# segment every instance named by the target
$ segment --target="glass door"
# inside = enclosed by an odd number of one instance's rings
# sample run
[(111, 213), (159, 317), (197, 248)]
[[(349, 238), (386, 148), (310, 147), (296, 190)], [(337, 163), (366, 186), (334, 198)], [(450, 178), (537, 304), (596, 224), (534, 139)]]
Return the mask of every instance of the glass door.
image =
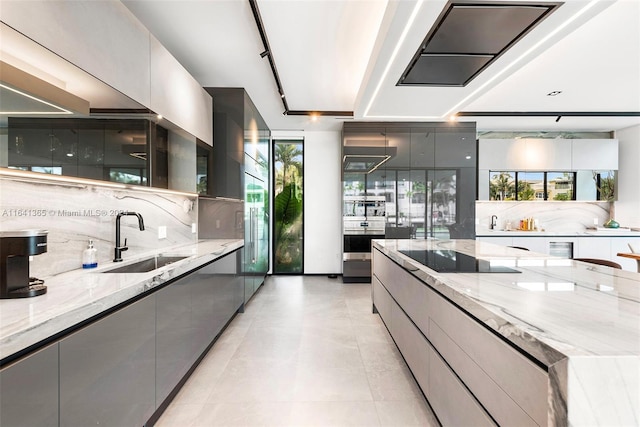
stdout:
[(264, 281), (269, 269), (269, 183), (269, 157), (270, 135), (268, 130), (253, 129), (245, 134), (244, 176), (245, 238), (244, 254), (245, 270), (245, 303), (250, 298)]
[(304, 243), (303, 236), (303, 145), (301, 140), (288, 141), (276, 140), (274, 144), (274, 223), (273, 227), (274, 237), (273, 274), (300, 274), (304, 273), (303, 256)]

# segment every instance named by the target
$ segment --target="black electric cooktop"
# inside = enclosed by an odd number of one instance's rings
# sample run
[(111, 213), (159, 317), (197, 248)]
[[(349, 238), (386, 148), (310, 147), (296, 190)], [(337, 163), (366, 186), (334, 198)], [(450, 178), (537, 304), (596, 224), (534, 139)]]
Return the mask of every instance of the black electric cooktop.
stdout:
[(491, 265), (488, 261), (480, 259), (452, 250), (399, 250), (399, 252), (411, 258), (429, 268), (437, 272), (444, 273), (463, 273), (467, 272), (474, 273), (520, 273), (520, 271), (508, 267), (502, 266)]

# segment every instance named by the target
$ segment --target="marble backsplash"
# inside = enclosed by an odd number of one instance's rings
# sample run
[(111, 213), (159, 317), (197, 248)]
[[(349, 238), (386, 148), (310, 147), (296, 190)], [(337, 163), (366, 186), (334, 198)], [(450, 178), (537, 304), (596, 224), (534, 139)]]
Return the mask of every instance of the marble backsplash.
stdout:
[(476, 233), (480, 233), (489, 229), (492, 214), (497, 216), (497, 229), (505, 229), (507, 222), (511, 222), (513, 228), (517, 228), (521, 219), (531, 217), (537, 219), (540, 228), (548, 232), (584, 232), (587, 228), (595, 225), (593, 220), (597, 220), (598, 226), (602, 226), (609, 218), (610, 203), (606, 202), (544, 201), (539, 202), (531, 201), (514, 202), (476, 201)]
[[(114, 255), (116, 213), (123, 211), (135, 211), (144, 217), (145, 230), (140, 232), (136, 217), (126, 216), (121, 218), (121, 234), (122, 244), (127, 237), (129, 250), (123, 253), (124, 260), (145, 252), (196, 242), (197, 206), (197, 197), (193, 195), (168, 192), (117, 188), (97, 184), (54, 182), (19, 177), (1, 176), (0, 181), (0, 231), (31, 229), (48, 229), (48, 252), (34, 257), (29, 268), (31, 276), (40, 278), (80, 268), (82, 252), (86, 247), (89, 239), (93, 240), (97, 249), (99, 266), (112, 262)], [(166, 227), (166, 238), (159, 239), (158, 229), (162, 226)]]

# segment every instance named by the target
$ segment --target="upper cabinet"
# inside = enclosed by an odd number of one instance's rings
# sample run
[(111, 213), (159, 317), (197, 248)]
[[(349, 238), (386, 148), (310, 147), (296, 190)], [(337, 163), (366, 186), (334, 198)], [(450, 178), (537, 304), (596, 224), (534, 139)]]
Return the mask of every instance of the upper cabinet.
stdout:
[(146, 186), (194, 193), (207, 184), (207, 164), (198, 170), (197, 142), (211, 149), (213, 139), (211, 97), (146, 29), (136, 21), (122, 4), (110, 2), (68, 2), (64, 9), (65, 18), (42, 24), (61, 13), (51, 2), (34, 1), (3, 4), (0, 32), (0, 79), (5, 87), (0, 97), (0, 166), (28, 171)]
[[(196, 81), (150, 33), (121, 2), (65, 2), (61, 8), (59, 2), (39, 1), (23, 2), (2, 2), (2, 21), (19, 32), (115, 89), (119, 90), (136, 102), (152, 110), (203, 141), (212, 145), (211, 101), (209, 96)], [(43, 65), (38, 58), (27, 60), (20, 57), (29, 53), (19, 49), (9, 54), (33, 66)], [(11, 46), (5, 46), (4, 33), (2, 52), (11, 50)], [(54, 68), (42, 69), (49, 74)]]
[(350, 233), (383, 229), (387, 235), (397, 235), (401, 228), (415, 238), (436, 237), (474, 238), (477, 148), (475, 123), (411, 122), (345, 122), (343, 128), (342, 166), (344, 230)]
[(479, 150), (478, 183), (478, 200), (614, 200), (615, 172), (618, 168), (618, 139), (564, 139), (560, 138), (548, 139), (523, 138), (519, 139), (479, 139), (478, 144)]
[(618, 141), (614, 139), (526, 139), (479, 139), (479, 162), (478, 166), (479, 170), (502, 171), (541, 171), (614, 170), (618, 170)]
[(577, 140), (571, 140), (572, 144), (572, 169), (577, 171), (580, 170), (609, 170), (613, 171), (618, 170), (618, 150), (619, 144), (617, 139), (581, 139)]
[(264, 181), (268, 180), (269, 170), (269, 151), (271, 132), (266, 123), (246, 92), (243, 88), (204, 88), (213, 97), (214, 148), (213, 152), (214, 160), (214, 177), (213, 196), (237, 199), (245, 199), (243, 186), (244, 172)]

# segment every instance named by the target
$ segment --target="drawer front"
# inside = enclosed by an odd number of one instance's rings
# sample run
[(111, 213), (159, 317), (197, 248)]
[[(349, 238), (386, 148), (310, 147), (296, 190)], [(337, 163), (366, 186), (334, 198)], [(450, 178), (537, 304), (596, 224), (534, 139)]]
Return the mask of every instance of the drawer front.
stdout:
[(372, 280), (373, 302), (379, 314), (389, 329), (390, 329), (391, 315), (391, 306), (392, 300), (388, 292), (376, 277), (373, 277)]
[(355, 260), (343, 261), (343, 276), (348, 277), (371, 277), (371, 260), (367, 259), (359, 259)]
[(416, 278), (385, 256), (376, 251), (374, 255), (376, 271), (382, 270), (381, 274), (376, 273), (388, 291), (423, 333), (426, 337), (428, 332), (428, 286)]
[(443, 426), (470, 427), (494, 426), (496, 425), (473, 396), (458, 379), (437, 353), (429, 348), (429, 401)]
[(429, 374), (429, 345), (427, 341), (411, 321), (395, 302), (392, 301), (391, 305), (392, 317), (392, 335), (400, 351), (426, 397), (429, 398), (428, 376)]
[(392, 265), (392, 261), (379, 251), (376, 249), (372, 249), (372, 257), (373, 269), (375, 270), (375, 274), (378, 278), (387, 288), (391, 293), (392, 291), (391, 287), (394, 283), (391, 270), (390, 269)]
[[(430, 300), (429, 311), (431, 318), (429, 338), (433, 340), (433, 335), (438, 332), (432, 325), (439, 327), (455, 344), (539, 425), (547, 425), (548, 374), (526, 358), (501, 339), (496, 336), (442, 297), (429, 290), (433, 294)], [(432, 342), (439, 352), (445, 352), (446, 348)], [(475, 392), (480, 394), (480, 390), (471, 390)]]
[[(500, 425), (509, 426), (537, 426), (533, 419), (522, 410), (466, 353), (448, 337), (436, 323), (432, 321), (430, 325), (431, 334), (430, 338), (433, 345), (480, 402)], [(521, 386), (526, 387), (526, 383)]]

